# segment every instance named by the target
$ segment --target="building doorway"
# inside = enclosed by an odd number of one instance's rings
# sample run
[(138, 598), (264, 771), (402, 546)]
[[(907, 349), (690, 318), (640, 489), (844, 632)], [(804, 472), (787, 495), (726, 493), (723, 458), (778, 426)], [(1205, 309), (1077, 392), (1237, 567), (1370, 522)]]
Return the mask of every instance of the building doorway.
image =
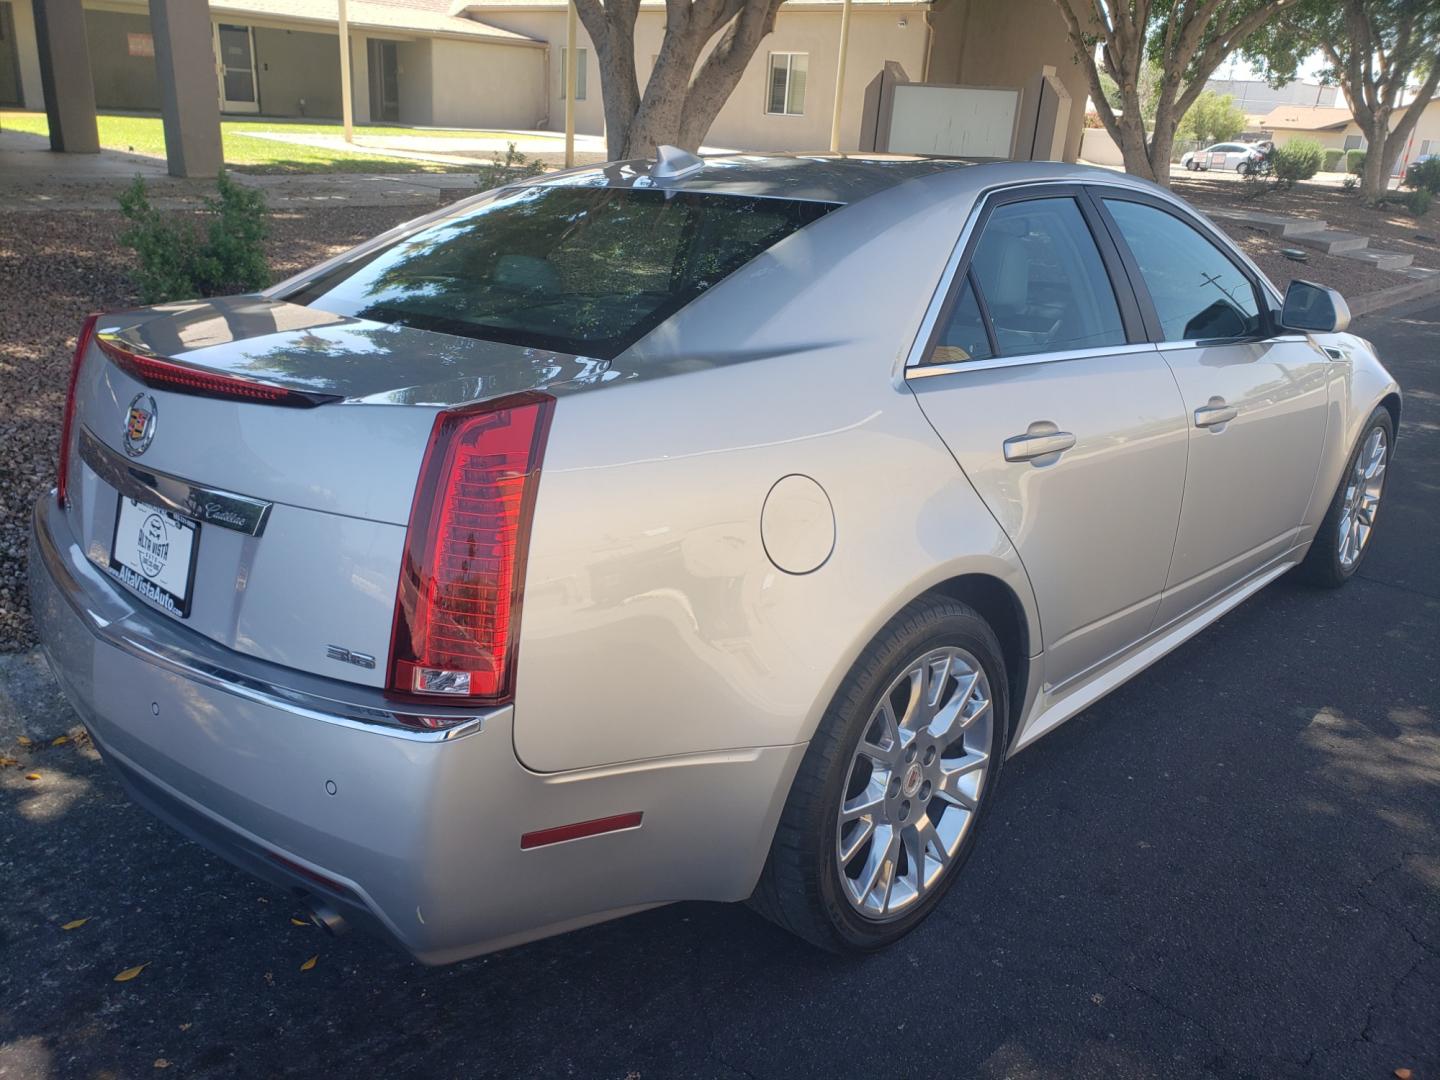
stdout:
[(367, 38), (370, 105), (370, 115), (372, 122), (399, 122), (398, 63), (398, 50), (395, 42)]
[(259, 109), (253, 37), (251, 26), (219, 23), (215, 28), (215, 44), (220, 94), (220, 108), (223, 113), (258, 113)]

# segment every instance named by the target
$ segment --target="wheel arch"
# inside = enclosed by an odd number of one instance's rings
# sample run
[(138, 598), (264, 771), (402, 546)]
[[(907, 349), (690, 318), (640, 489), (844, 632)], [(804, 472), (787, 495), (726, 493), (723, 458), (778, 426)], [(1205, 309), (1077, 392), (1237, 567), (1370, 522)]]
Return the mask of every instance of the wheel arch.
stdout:
[(975, 609), (994, 631), (1000, 643), (1006, 668), (1007, 697), (1006, 742), (1008, 746), (1017, 728), (1026, 698), (1033, 652), (1031, 642), (1038, 637), (1038, 632), (1032, 632), (1023, 603), (1011, 586), (999, 578), (986, 573), (966, 573), (949, 578), (929, 588), (922, 595), (940, 595), (966, 604)]
[(1401, 413), (1401, 398), (1398, 391), (1392, 390), (1381, 399), (1379, 406), (1385, 408), (1390, 415), (1395, 433), (1398, 437)]

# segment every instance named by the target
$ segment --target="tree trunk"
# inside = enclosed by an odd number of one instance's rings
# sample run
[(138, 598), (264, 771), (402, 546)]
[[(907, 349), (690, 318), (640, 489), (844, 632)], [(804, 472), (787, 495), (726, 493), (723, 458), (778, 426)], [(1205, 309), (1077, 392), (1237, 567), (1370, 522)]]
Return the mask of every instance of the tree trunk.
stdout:
[(1168, 188), (1170, 183), (1171, 155), (1175, 124), (1169, 123), (1168, 129), (1158, 125), (1152, 135), (1148, 151), (1151, 173), (1150, 179), (1162, 186)]
[(1388, 125), (1381, 124), (1375, 129), (1366, 128), (1365, 133), (1368, 145), (1365, 161), (1361, 172), (1360, 195), (1366, 203), (1373, 203), (1384, 195), (1388, 188), (1388, 175), (1389, 165), (1386, 160), (1385, 145)]
[[(734, 89), (762, 39), (771, 31), (779, 0), (667, 0), (665, 30), (655, 65), (642, 96), (636, 79), (634, 27), (640, 0), (576, 0), (578, 12), (593, 42), (599, 63), (606, 121), (607, 153), (612, 160), (653, 157), (658, 145), (669, 144), (697, 151), (714, 119)], [(723, 30), (719, 41), (697, 70), (697, 63), (706, 43)]]

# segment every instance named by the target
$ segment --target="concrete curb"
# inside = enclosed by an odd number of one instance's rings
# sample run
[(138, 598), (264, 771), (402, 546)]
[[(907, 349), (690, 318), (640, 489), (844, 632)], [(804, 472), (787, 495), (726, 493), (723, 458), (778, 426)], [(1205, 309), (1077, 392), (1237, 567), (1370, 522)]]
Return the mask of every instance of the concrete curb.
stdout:
[(1352, 316), (1356, 317), (1398, 305), (1416, 299), (1440, 292), (1440, 273), (1429, 278), (1383, 289), (1351, 299), (1347, 300)]

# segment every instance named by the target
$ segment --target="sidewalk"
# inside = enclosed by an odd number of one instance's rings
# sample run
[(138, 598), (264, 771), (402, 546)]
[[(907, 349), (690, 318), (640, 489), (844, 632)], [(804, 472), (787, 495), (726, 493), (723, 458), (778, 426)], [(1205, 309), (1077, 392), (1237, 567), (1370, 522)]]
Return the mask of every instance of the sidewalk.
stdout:
[[(152, 203), (159, 209), (191, 209), (214, 192), (214, 181), (169, 177), (163, 159), (105, 149), (97, 154), (54, 154), (43, 137), (11, 131), (0, 131), (0, 211), (117, 210), (116, 197), (137, 175), (145, 178)], [(345, 173), (282, 175), (233, 174), (238, 183), (264, 190), (272, 208), (295, 208), (337, 204), (363, 206), (411, 205), (428, 209), (445, 197), (476, 189), (474, 173), (409, 173), (393, 175)], [(476, 158), (458, 158), (464, 164), (478, 165)]]

